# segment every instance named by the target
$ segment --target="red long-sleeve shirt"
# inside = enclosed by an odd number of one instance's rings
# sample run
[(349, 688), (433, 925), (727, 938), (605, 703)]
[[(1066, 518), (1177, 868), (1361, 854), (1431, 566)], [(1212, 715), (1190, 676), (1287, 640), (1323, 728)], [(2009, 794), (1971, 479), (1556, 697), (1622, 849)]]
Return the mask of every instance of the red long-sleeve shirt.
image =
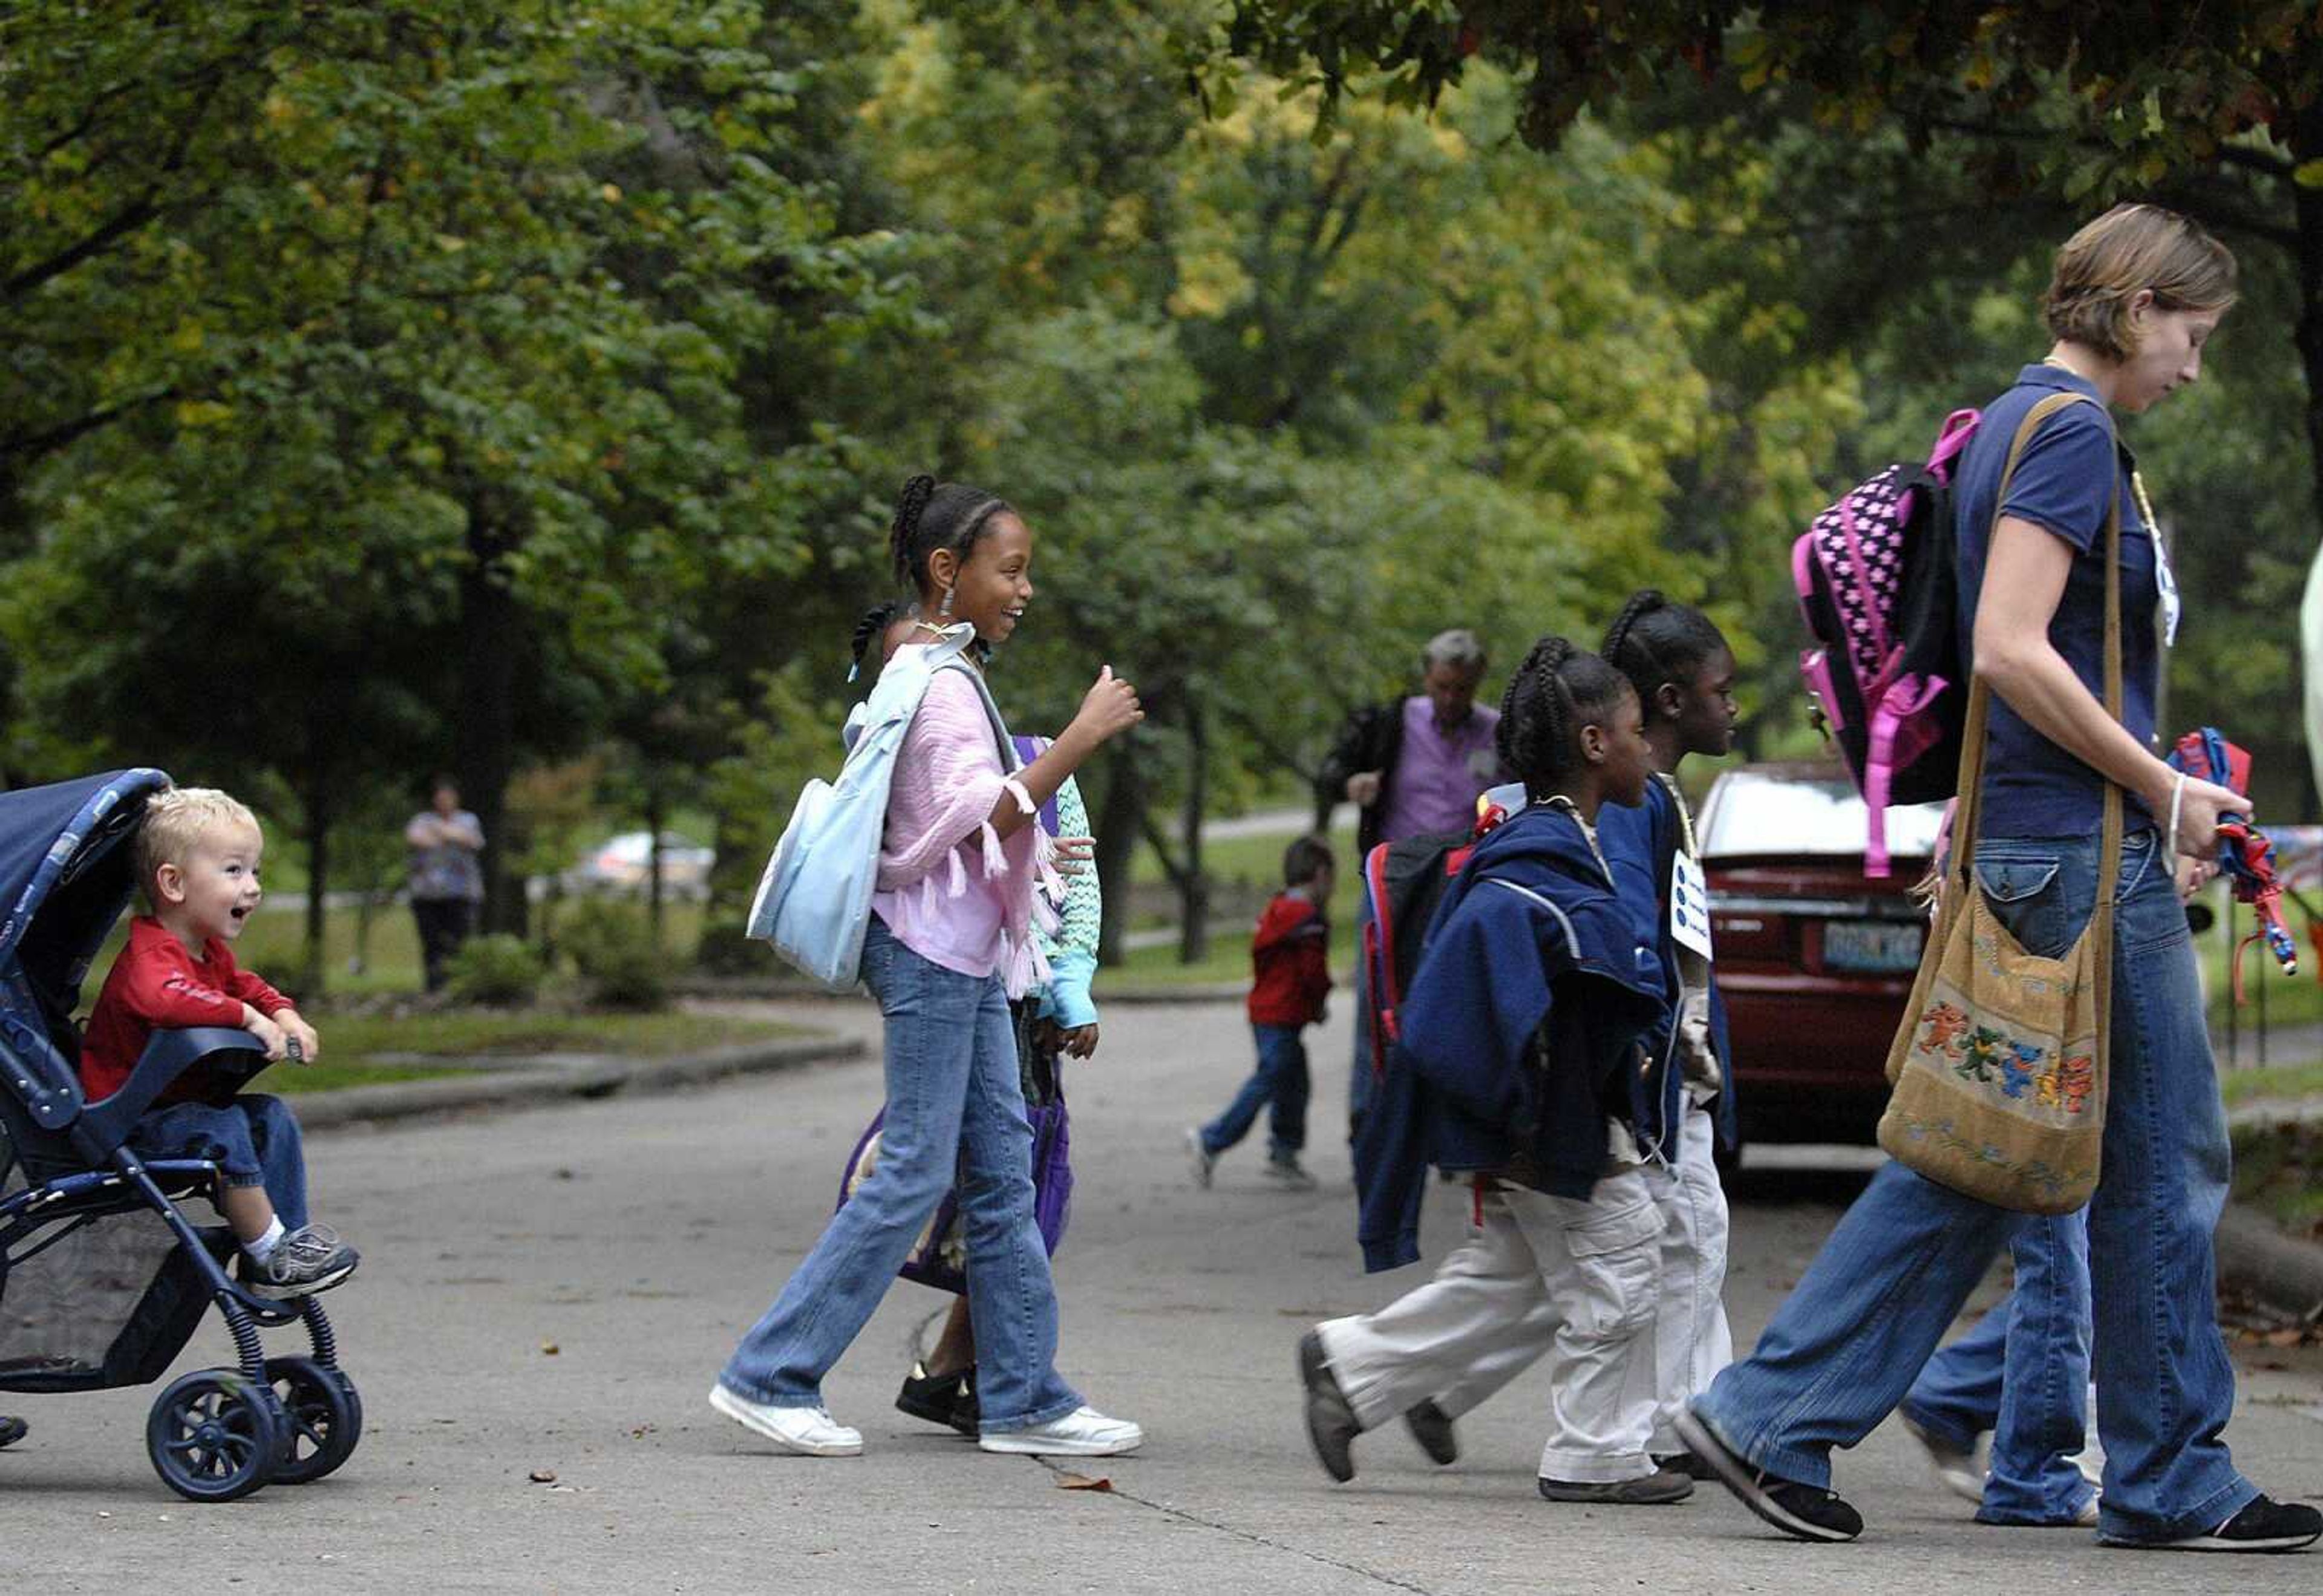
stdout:
[[(269, 1017), (295, 1005), (259, 977), (239, 968), (227, 944), (210, 939), (197, 960), (179, 937), (149, 915), (132, 919), (128, 940), (106, 979), (85, 1031), (80, 1073), (85, 1097), (93, 1103), (109, 1096), (127, 1080), (155, 1029), (242, 1025), (245, 1003)], [(161, 1101), (179, 1100), (199, 1095), (199, 1082), (182, 1078), (162, 1092)]]
[(1259, 919), (1252, 945), (1254, 980), (1246, 1004), (1249, 1020), (1255, 1024), (1299, 1026), (1319, 1021), (1331, 984), (1327, 960), (1328, 927), (1316, 903), (1285, 892), (1272, 898)]

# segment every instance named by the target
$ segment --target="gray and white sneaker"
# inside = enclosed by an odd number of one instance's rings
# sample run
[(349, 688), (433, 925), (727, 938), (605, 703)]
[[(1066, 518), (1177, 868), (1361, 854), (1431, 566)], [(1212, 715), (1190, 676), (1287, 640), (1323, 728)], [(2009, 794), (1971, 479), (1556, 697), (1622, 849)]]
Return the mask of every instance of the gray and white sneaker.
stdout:
[(1217, 1156), (1207, 1150), (1199, 1127), (1189, 1127), (1184, 1133), (1194, 1185), (1204, 1189), (1211, 1188)]
[(1286, 1189), (1305, 1190), (1316, 1188), (1318, 1183), (1313, 1175), (1304, 1169), (1295, 1154), (1285, 1157), (1270, 1156), (1263, 1161), (1262, 1169), (1268, 1179)]
[(252, 1264), (245, 1270), (244, 1281), (256, 1295), (275, 1298), (290, 1298), (317, 1293), (340, 1284), (353, 1273), (359, 1261), (359, 1253), (326, 1226), (310, 1223), (285, 1234), (262, 1263)]

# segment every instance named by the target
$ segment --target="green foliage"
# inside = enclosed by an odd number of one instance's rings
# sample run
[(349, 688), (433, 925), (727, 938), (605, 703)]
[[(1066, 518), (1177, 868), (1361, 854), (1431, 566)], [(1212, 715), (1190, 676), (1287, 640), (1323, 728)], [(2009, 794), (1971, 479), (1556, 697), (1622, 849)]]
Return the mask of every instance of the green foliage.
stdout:
[(589, 1003), (611, 1008), (649, 1010), (664, 1007), (668, 999), (669, 961), (656, 940), (650, 922), (639, 909), (602, 900), (585, 900), (559, 924), (558, 946), (572, 960), (583, 983), (584, 994)]
[(525, 939), (504, 933), (492, 933), (468, 938), (445, 964), (446, 990), (455, 1002), (498, 1007), (514, 1007), (532, 1004), (547, 972), (538, 952)]

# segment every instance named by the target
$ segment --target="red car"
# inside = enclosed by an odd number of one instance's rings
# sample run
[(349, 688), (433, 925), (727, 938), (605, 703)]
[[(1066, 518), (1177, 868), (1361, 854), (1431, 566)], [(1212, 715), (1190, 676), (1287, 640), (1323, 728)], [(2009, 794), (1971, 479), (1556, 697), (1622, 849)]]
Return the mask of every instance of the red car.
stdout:
[(1888, 1095), (1884, 1066), (1920, 959), (1927, 920), (1907, 894), (1927, 868), (1942, 806), (1892, 808), (1887, 820), (1893, 873), (1884, 879), (1863, 875), (1867, 808), (1842, 771), (1828, 765), (1758, 764), (1722, 773), (1703, 804), (1698, 838), (1710, 891), (1715, 967), (1727, 1013), (1743, 1141), (1871, 1142)]

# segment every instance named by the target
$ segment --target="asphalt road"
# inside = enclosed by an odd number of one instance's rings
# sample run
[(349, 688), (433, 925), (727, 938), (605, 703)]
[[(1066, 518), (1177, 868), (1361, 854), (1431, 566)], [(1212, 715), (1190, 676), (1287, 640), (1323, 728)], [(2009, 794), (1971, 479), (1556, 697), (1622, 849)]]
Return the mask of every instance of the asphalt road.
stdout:
[[(313, 1137), (317, 1210), (364, 1249), (363, 1270), (329, 1300), (368, 1414), (363, 1445), (338, 1476), (219, 1508), (193, 1508), (159, 1485), (142, 1446), (151, 1390), (0, 1401), (33, 1422), (33, 1436), (0, 1455), (0, 1581), (48, 1592), (200, 1585), (329, 1591), (2313, 1591), (2323, 1557), (2226, 1559), (2104, 1552), (2086, 1532), (1981, 1529), (1937, 1487), (1892, 1423), (1843, 1462), (1841, 1482), (1872, 1524), (1855, 1546), (1813, 1548), (1775, 1538), (1712, 1488), (1679, 1508), (1608, 1509), (1545, 1504), (1532, 1488), (1544, 1389), (1538, 1371), (1462, 1425), (1463, 1462), (1434, 1470), (1399, 1432), (1364, 1437), (1352, 1485), (1330, 1485), (1308, 1452), (1292, 1364), (1295, 1336), (1312, 1319), (1382, 1303), (1419, 1274), (1365, 1279), (1354, 1254), (1346, 1156), (1332, 1133), (1342, 1107), (1345, 1016), (1320, 1040), (1313, 1194), (1263, 1188), (1252, 1146), (1227, 1157), (1211, 1192), (1189, 1186), (1178, 1132), (1221, 1105), (1249, 1063), (1248, 1036), (1235, 1008), (1116, 1007), (1099, 1056), (1071, 1080), (1079, 1195), (1060, 1265), (1066, 1371), (1097, 1404), (1147, 1426), (1143, 1454), (1077, 1466), (1112, 1491), (1065, 1491), (1060, 1469), (985, 1454), (890, 1408), (915, 1336), (945, 1298), (899, 1285), (826, 1387), (835, 1414), (866, 1431), (866, 1455), (847, 1461), (785, 1457), (706, 1408), (702, 1399), (728, 1349), (813, 1239), (878, 1087), (875, 1062), (829, 1066), (688, 1093)], [(2245, 1469), (2278, 1495), (2323, 1498), (2323, 1371), (2311, 1353), (2270, 1352), (2246, 1371), (2232, 1437)], [(1833, 1220), (1849, 1180), (1778, 1175), (1738, 1211), (1730, 1303), (1747, 1342)], [(1433, 1260), (1456, 1237), (1461, 1204), (1444, 1192), (1423, 1244)], [(182, 1367), (225, 1361), (229, 1345), (212, 1320)], [(861, 1008), (812, 1004), (810, 1023), (861, 1025)]]

